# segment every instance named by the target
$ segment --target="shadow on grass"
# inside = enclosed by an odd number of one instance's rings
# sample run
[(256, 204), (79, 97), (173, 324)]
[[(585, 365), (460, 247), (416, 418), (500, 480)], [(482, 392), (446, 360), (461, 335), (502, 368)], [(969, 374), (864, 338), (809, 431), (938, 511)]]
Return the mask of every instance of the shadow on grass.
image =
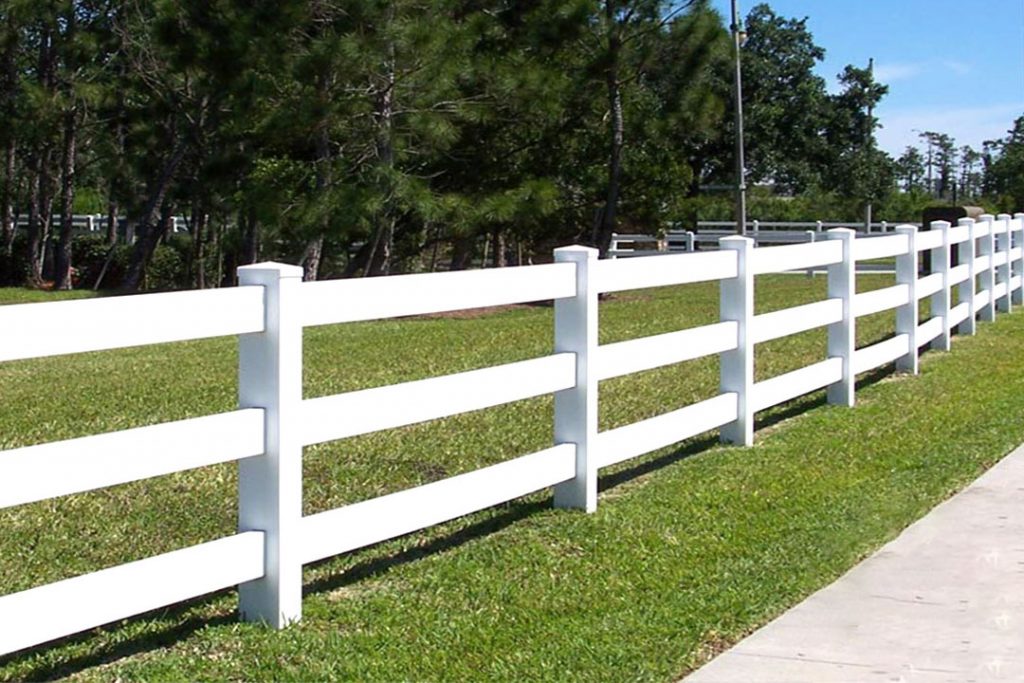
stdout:
[(716, 431), (711, 434), (691, 439), (683, 443), (681, 447), (665, 454), (637, 464), (631, 467), (600, 477), (598, 483), (599, 492), (607, 491), (638, 478), (709, 450), (720, 443)]
[[(97, 646), (93, 651), (64, 660), (32, 668), (19, 680), (32, 681), (53, 680), (163, 647), (174, 645), (205, 628), (229, 625), (238, 621), (238, 611), (207, 617), (185, 617), (190, 610), (205, 605), (234, 592), (234, 589), (228, 589), (128, 618), (120, 623), (135, 623), (148, 620), (169, 622), (158, 631), (135, 638)], [(457, 548), (474, 540), (486, 537), (551, 507), (551, 496), (538, 500), (517, 500), (495, 507), (491, 516), (419, 546), (365, 559), (345, 571), (307, 583), (302, 590), (304, 596), (327, 592), (383, 575), (395, 568)], [(709, 450), (719, 444), (717, 431), (685, 441), (677, 449), (599, 478), (599, 491), (604, 492)], [(769, 427), (825, 404), (825, 394), (819, 393), (792, 401), (783, 408), (771, 412), (755, 424), (757, 429)], [(57, 639), (45, 645), (0, 657), (0, 669), (22, 659), (29, 659), (50, 648), (86, 643), (95, 636), (95, 630), (91, 630)], [(891, 364), (864, 374), (857, 384), (858, 390), (876, 383), (892, 374)], [(306, 566), (320, 566), (336, 559), (328, 558)], [(387, 541), (360, 550), (364, 552), (378, 548)]]
[[(457, 548), (471, 541), (488, 536), (534, 514), (551, 507), (551, 497), (535, 501), (515, 501), (503, 504), (504, 510), (462, 529), (430, 541), (426, 544), (360, 562), (338, 575), (330, 576), (311, 582), (304, 586), (303, 596), (335, 590), (364, 580), (380, 576), (393, 569), (427, 557)], [(333, 556), (306, 566), (317, 567), (332, 561)], [(361, 551), (372, 549), (377, 546), (368, 546)]]
[[(33, 668), (17, 680), (24, 681), (50, 681), (76, 674), (91, 668), (115, 662), (124, 658), (176, 644), (198, 631), (213, 626), (220, 626), (238, 622), (237, 612), (208, 617), (191, 617), (178, 621), (191, 609), (233, 592), (233, 588), (134, 616), (120, 623), (131, 623), (148, 620), (164, 620), (171, 622), (159, 631), (135, 638), (95, 647), (92, 651), (57, 662), (49, 663)], [(45, 645), (0, 657), (0, 669), (22, 659), (28, 659), (46, 649), (85, 643), (95, 637), (95, 629), (53, 640)], [(115, 626), (107, 629), (117, 630)]]

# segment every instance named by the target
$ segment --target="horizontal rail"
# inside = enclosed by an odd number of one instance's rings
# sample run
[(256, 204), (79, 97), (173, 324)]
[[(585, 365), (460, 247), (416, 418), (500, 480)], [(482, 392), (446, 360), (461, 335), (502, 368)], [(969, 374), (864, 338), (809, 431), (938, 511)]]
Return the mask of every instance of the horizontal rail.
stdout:
[(598, 434), (597, 441), (596, 461), (599, 468), (616, 464), (651, 451), (664, 447), (729, 423), (738, 418), (738, 393), (728, 392), (683, 408)]
[(802, 395), (827, 386), (842, 379), (842, 358), (834, 357), (754, 384), (751, 403), (753, 411), (760, 411)]
[(974, 232), (976, 238), (980, 238), (988, 236), (990, 232), (989, 223), (984, 221), (974, 222)]
[(974, 308), (976, 311), (989, 304), (992, 300), (991, 292), (987, 290), (975, 292), (974, 301)]
[(859, 317), (892, 309), (907, 304), (910, 296), (908, 284), (898, 284), (893, 286), (856, 294), (853, 301), (853, 316)]
[(0, 452), (0, 508), (61, 496), (262, 454), (264, 450), (264, 411), (258, 407), (220, 414), (14, 449)]
[(969, 227), (965, 225), (966, 226), (954, 226), (949, 229), (950, 244), (953, 245), (968, 241), (970, 238), (970, 231)]
[(853, 240), (853, 253), (855, 261), (870, 260), (891, 257), (906, 254), (908, 250), (908, 237), (903, 234), (890, 235)]
[(949, 275), (950, 279), (949, 282), (950, 286), (956, 285), (960, 283), (965, 282), (969, 279), (970, 273), (968, 264), (962, 264), (950, 269)]
[(644, 257), (662, 255), (668, 253), (657, 250), (645, 250), (623, 249), (611, 249), (606, 253), (610, 257), (623, 258)]
[(562, 444), (551, 448), (440, 481), (305, 517), (302, 521), (301, 559), (303, 563), (309, 563), (409, 533), (517, 498), (571, 479), (575, 476), (576, 445)]
[(6, 332), (0, 336), (0, 362), (14, 360), (257, 332), (264, 330), (263, 288), (258, 286), (228, 288), (67, 301), (0, 306), (0, 329)]
[(598, 380), (603, 380), (736, 349), (738, 345), (738, 324), (734, 321), (726, 321), (705, 326), (604, 345), (598, 348), (596, 358), (596, 375)]
[(1006, 221), (998, 220), (991, 223), (992, 227), (992, 234), (995, 235), (1005, 234), (1007, 231)]
[(943, 231), (931, 230), (917, 232), (915, 242), (916, 248), (918, 252), (939, 248), (943, 246)]
[(264, 533), (257, 531), (249, 531), (190, 547), (0, 597), (0, 610), (6, 626), (0, 630), (0, 653), (9, 653), (134, 615), (260, 578), (264, 573)]
[(695, 253), (667, 254), (656, 259), (618, 260), (601, 260), (592, 266), (591, 275), (593, 279), (592, 285), (599, 293), (718, 280), (737, 277), (737, 255), (729, 251), (711, 251)]
[(943, 333), (944, 326), (942, 317), (933, 317), (919, 325), (917, 329), (916, 341), (919, 348), (926, 345)]
[(753, 253), (752, 266), (754, 275), (783, 272), (791, 270), (802, 270), (812, 267), (824, 266), (841, 262), (843, 257), (842, 243), (837, 240), (824, 240), (826, 241), (755, 249)]
[(576, 380), (575, 353), (560, 353), (554, 355), (461, 373), (306, 400), (302, 405), (302, 443), (308, 445), (403, 426), (525, 399), (574, 387)]
[(990, 269), (990, 259), (988, 255), (975, 256), (974, 270), (977, 275)]
[(970, 314), (970, 308), (968, 302), (963, 302), (950, 309), (950, 327), (954, 327), (968, 318)]
[(860, 374), (892, 362), (909, 353), (909, 334), (900, 334), (889, 339), (855, 351), (852, 365), (854, 374)]
[(843, 320), (843, 299), (834, 298), (758, 315), (753, 318), (752, 335), (753, 343), (760, 343), (839, 322)]
[(1007, 282), (1001, 282), (994, 285), (992, 289), (992, 297), (997, 300), (1007, 295), (1008, 291)]
[(576, 266), (571, 262), (489, 269), (308, 282), (301, 285), (301, 325), (308, 326), (391, 318), (466, 309), (573, 297), (576, 293)]
[(916, 291), (916, 295), (918, 299), (923, 299), (939, 292), (943, 289), (943, 282), (942, 273), (933, 273), (918, 280)]
[(993, 265), (996, 266), (1003, 266), (1008, 263), (1007, 252), (997, 252), (992, 255)]
[(1022, 248), (1018, 246), (1010, 249), (1008, 253), (1010, 261), (1015, 261), (1020, 260), (1024, 252), (1022, 252)]
[(1011, 290), (1016, 290), (1020, 288), (1022, 283), (1022, 276), (1018, 275), (1015, 275), (1010, 278), (1010, 286)]
[(619, 241), (629, 242), (634, 241), (644, 241), (657, 242), (658, 238), (653, 235), (637, 233), (613, 233), (612, 242)]

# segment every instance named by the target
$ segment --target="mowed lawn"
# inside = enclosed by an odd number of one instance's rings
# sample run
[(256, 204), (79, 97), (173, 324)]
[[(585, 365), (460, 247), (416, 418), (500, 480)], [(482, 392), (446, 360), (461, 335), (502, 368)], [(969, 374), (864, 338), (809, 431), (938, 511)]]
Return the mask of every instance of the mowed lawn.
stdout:
[[(0, 681), (69, 677), (85, 680), (640, 680), (671, 681), (831, 580), (973, 478), (1024, 439), (1024, 311), (980, 325), (977, 337), (955, 337), (952, 354), (926, 353), (919, 378), (881, 372), (862, 377), (856, 409), (826, 406), (820, 392), (761, 414), (754, 448), (719, 447), (715, 432), (603, 471), (599, 509), (592, 515), (553, 509), (548, 491), (305, 569), (304, 621), (280, 633), (236, 621), (237, 593), (226, 591), (0, 659)], [(237, 340), (228, 338), (0, 364), (0, 449), (230, 410), (236, 406)], [(227, 464), (0, 511), (0, 593), (7, 593), (228, 535), (236, 528), (236, 466)], [(309, 514), (457, 474), (552, 445), (552, 398), (546, 397), (306, 449), (304, 507)], [(465, 370), (551, 353), (552, 309), (538, 305), (465, 316), (428, 317), (307, 329), (304, 392), (311, 397)], [(712, 396), (718, 391), (718, 358), (709, 358), (601, 383), (601, 429), (619, 426)], [(600, 304), (602, 344), (717, 321), (718, 286), (709, 284), (626, 293)], [(755, 372), (761, 380), (825, 358), (825, 332), (818, 330), (759, 345)], [(758, 313), (824, 298), (825, 277), (758, 276)], [(859, 346), (892, 334), (893, 312), (859, 320)], [(861, 275), (861, 290), (891, 284), (892, 275)], [(19, 290), (0, 290), (0, 302), (18, 302), (28, 295)]]

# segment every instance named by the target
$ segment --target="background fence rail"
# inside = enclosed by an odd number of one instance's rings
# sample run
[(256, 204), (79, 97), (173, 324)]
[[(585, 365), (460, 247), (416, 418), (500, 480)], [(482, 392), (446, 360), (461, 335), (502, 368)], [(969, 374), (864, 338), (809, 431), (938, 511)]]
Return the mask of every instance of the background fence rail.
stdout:
[[(948, 349), (950, 333), (974, 333), (976, 319), (991, 320), (1024, 301), (1024, 214), (963, 219), (957, 227), (938, 221), (921, 234), (914, 225), (897, 226), (894, 234), (868, 237), (840, 227), (806, 243), (756, 248), (754, 239), (732, 236), (721, 239), (721, 250), (599, 262), (593, 249), (571, 246), (557, 250), (554, 264), (498, 270), (303, 284), (299, 268), (270, 263), (242, 268), (236, 289), (0, 308), (0, 322), (9, 333), (0, 341), (0, 361), (223, 335), (240, 335), (239, 411), (0, 452), (0, 506), (8, 506), (216, 463), (239, 460), (239, 533), (230, 537), (0, 597), (0, 620), (19, 627), (0, 630), (0, 655), (225, 587), (239, 585), (242, 615), (280, 627), (301, 618), (301, 565), (413, 531), (553, 486), (555, 505), (591, 510), (597, 505), (597, 470), (717, 428), (723, 441), (752, 444), (754, 413), (825, 387), (831, 404), (854, 405), (854, 375), (891, 363), (915, 373), (920, 348)], [(490, 368), (326, 397), (301, 398), (303, 327), (538, 300), (555, 299), (554, 354)], [(549, 394), (555, 399), (551, 447), (455, 477), (311, 515), (302, 516), (302, 446)], [(600, 433), (597, 428), (598, 381), (713, 354), (721, 356), (719, 394), (669, 412)], [(720, 282), (720, 317), (711, 324), (612, 344), (598, 345), (599, 293), (704, 281)], [(828, 295), (824, 300), (754, 316), (755, 275), (807, 267), (828, 270)], [(753, 364), (757, 344), (818, 327), (828, 328), (828, 352), (799, 369), (754, 383)], [(857, 294), (854, 271), (859, 260), (896, 257), (896, 285)], [(857, 317), (895, 309), (896, 334), (861, 350), (853, 347)], [(82, 332), (45, 342), (70, 321), (87, 320)], [(919, 273), (919, 253), (929, 252), (932, 273)], [(930, 300), (928, 318), (919, 320), (920, 300)]]

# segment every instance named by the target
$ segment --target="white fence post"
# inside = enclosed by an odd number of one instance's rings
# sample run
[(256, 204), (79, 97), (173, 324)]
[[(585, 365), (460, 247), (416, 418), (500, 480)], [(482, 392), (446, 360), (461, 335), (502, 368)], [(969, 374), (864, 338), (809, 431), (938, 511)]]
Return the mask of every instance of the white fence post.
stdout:
[(1010, 214), (998, 214), (997, 221), (1005, 231), (998, 238), (996, 244), (996, 251), (1005, 261), (997, 267), (998, 281), (1006, 284), (1006, 295), (999, 298), (998, 307), (1001, 312), (1012, 312), (1011, 276), (1012, 270), (1009, 253), (1011, 248)]
[(1024, 213), (1015, 213), (1012, 225), (1015, 225), (1014, 233), (1014, 237), (1011, 241), (1011, 248), (1020, 248), (1022, 254), (1014, 262), (1014, 266), (1011, 270), (1011, 277), (1017, 277), (1021, 278), (1021, 283), (1013, 290), (1013, 303), (1017, 305), (1024, 305)]
[(856, 231), (846, 228), (836, 228), (828, 231), (827, 239), (842, 241), (843, 261), (828, 266), (828, 298), (841, 298), (843, 302), (843, 319), (828, 326), (828, 357), (841, 357), (843, 361), (842, 380), (827, 387), (827, 399), (829, 403), (852, 407), (855, 402), (855, 376), (853, 372), (853, 358), (855, 350), (855, 332), (856, 320), (853, 314), (852, 303), (856, 293), (855, 266), (853, 247)]
[(689, 253), (693, 253), (695, 250), (695, 236), (693, 231), (686, 231), (686, 251)]
[(556, 392), (554, 402), (554, 440), (556, 444), (571, 443), (576, 444), (576, 476), (572, 480), (556, 485), (554, 491), (554, 506), (561, 508), (574, 508), (592, 512), (597, 508), (597, 469), (590, 452), (596, 439), (598, 412), (598, 381), (591, 372), (590, 361), (596, 354), (598, 334), (598, 298), (596, 289), (590, 284), (590, 267), (597, 262), (598, 251), (589, 247), (569, 246), (554, 250), (555, 262), (571, 262), (576, 264), (576, 297), (569, 299), (556, 299), (554, 307), (556, 353), (570, 352), (576, 355), (576, 383), (574, 388)]
[[(817, 234), (815, 230), (806, 230), (805, 233), (807, 237), (807, 241), (811, 243), (815, 243)], [(813, 277), (815, 273), (814, 267), (808, 267), (806, 271), (807, 277)]]
[(966, 302), (968, 307), (968, 317), (958, 325), (958, 333), (974, 335), (976, 331), (976, 323), (977, 313), (974, 300), (975, 296), (977, 274), (975, 269), (976, 247), (976, 231), (974, 218), (960, 218), (957, 225), (968, 227), (969, 239), (958, 244), (958, 260), (961, 265), (966, 265), (968, 270), (968, 279), (958, 285), (960, 302)]
[(950, 309), (951, 304), (950, 267), (951, 260), (950, 256), (951, 252), (949, 231), (952, 225), (946, 221), (932, 221), (931, 226), (931, 231), (941, 231), (943, 239), (942, 245), (931, 250), (931, 268), (933, 273), (940, 273), (942, 278), (942, 289), (931, 297), (930, 308), (932, 317), (942, 317), (942, 333), (930, 343), (930, 348), (942, 351), (949, 351), (951, 343)]
[(908, 334), (909, 346), (908, 353), (896, 360), (896, 369), (918, 375), (918, 346), (917, 342), (918, 314), (917, 284), (918, 276), (918, 254), (916, 246), (917, 226), (901, 225), (896, 228), (896, 233), (906, 235), (908, 244), (908, 253), (896, 256), (896, 280), (898, 284), (904, 284), (908, 286), (909, 299), (907, 304), (900, 306), (896, 309), (896, 334)]
[(241, 585), (239, 590), (240, 612), (247, 621), (262, 621), (277, 629), (301, 619), (302, 565), (299, 551), (302, 510), (302, 448), (298, 430), (302, 395), (302, 335), (297, 297), (303, 271), (301, 267), (272, 263), (264, 263), (238, 268), (240, 285), (262, 285), (264, 289), (265, 327), (263, 332), (239, 335), (239, 395), (241, 408), (258, 407), (264, 409), (265, 453), (239, 462), (239, 531), (261, 530), (265, 535), (263, 578)]
[(738, 348), (720, 354), (720, 391), (738, 393), (738, 416), (736, 421), (725, 425), (721, 429), (721, 441), (746, 446), (753, 445), (754, 414), (752, 408), (752, 398), (754, 363), (754, 346), (751, 333), (754, 310), (754, 276), (751, 262), (754, 248), (754, 240), (741, 236), (730, 236), (719, 239), (719, 249), (735, 251), (737, 259), (737, 277), (720, 280), (720, 321), (736, 321), (738, 325)]
[(994, 296), (995, 275), (994, 260), (995, 244), (993, 232), (994, 226), (994, 217), (988, 213), (979, 217), (980, 221), (987, 224), (988, 234), (981, 238), (977, 256), (987, 256), (987, 269), (979, 274), (980, 286), (981, 291), (988, 291), (989, 302), (979, 310), (979, 316), (981, 320), (990, 322), (996, 320), (996, 308)]

